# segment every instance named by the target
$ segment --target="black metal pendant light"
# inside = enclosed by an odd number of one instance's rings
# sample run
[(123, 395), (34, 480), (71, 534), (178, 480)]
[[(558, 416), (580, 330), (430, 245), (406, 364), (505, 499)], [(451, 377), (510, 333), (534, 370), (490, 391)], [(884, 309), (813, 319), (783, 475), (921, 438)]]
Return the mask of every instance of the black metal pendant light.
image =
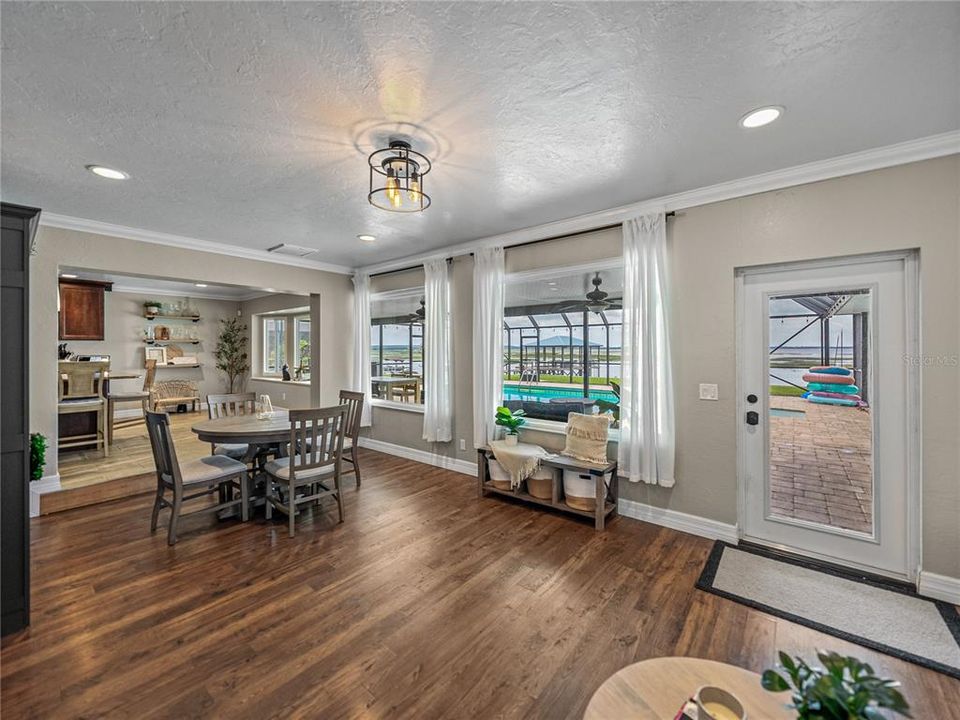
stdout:
[(430, 206), (431, 199), (424, 191), (424, 176), (431, 170), (431, 163), (427, 157), (411, 149), (411, 145), (405, 141), (393, 139), (389, 143), (389, 147), (374, 151), (368, 158), (370, 169), (370, 189), (367, 200), (376, 207), (393, 212), (421, 212)]

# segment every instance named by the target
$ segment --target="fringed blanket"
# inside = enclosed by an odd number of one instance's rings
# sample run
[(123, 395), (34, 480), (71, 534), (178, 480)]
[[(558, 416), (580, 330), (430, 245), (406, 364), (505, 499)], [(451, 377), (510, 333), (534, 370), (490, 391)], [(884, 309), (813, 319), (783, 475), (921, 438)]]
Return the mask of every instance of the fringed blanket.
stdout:
[(518, 488), (520, 484), (537, 470), (542, 459), (551, 455), (546, 450), (539, 446), (530, 444), (507, 445), (503, 440), (489, 442), (496, 459), (510, 475), (512, 489)]

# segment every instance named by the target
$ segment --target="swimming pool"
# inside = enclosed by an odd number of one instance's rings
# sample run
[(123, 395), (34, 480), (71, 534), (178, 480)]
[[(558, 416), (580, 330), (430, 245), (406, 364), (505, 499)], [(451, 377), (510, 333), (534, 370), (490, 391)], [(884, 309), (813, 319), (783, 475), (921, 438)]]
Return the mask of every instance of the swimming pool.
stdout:
[[(551, 398), (568, 398), (575, 400), (583, 397), (582, 387), (574, 386), (570, 388), (556, 387), (539, 387), (527, 385), (521, 385), (515, 382), (506, 382), (503, 388), (503, 400), (540, 401), (547, 400)], [(589, 397), (595, 400), (603, 400), (616, 403), (618, 399), (612, 391), (598, 388), (590, 390)]]

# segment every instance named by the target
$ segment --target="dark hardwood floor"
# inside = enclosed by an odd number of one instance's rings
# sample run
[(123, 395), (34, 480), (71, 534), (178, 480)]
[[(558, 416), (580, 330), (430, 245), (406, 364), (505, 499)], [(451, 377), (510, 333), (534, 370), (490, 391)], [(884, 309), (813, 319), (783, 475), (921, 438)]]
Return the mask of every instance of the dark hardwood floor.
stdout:
[(288, 539), (283, 523), (268, 524), (260, 515), (248, 524), (195, 517), (182, 523), (179, 544), (169, 549), (163, 532), (149, 535), (150, 496), (140, 496), (38, 518), (32, 525), (33, 627), (5, 641), (0, 659), (1, 703), (3, 718), (282, 718), (579, 718), (594, 690), (611, 674), (630, 662), (661, 655), (689, 655), (725, 661), (759, 671), (773, 663), (776, 649), (811, 655), (816, 648), (833, 648), (869, 660), (880, 672), (901, 679), (916, 718), (960, 718), (947, 702), (960, 699), (960, 682), (693, 589), (712, 544), (709, 540), (618, 517), (600, 534), (588, 523), (494, 498), (478, 499), (470, 477), (363, 450), (364, 487), (346, 490), (346, 523), (337, 526), (333, 510), (300, 519), (295, 539)]

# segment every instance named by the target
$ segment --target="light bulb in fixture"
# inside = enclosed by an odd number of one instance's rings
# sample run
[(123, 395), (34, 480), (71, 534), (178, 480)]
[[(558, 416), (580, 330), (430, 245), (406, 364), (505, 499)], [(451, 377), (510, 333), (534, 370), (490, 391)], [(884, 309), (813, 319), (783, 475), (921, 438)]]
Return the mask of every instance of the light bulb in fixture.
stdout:
[(386, 193), (387, 197), (394, 205), (399, 198), (399, 187), (393, 168), (387, 168)]
[(408, 195), (410, 200), (413, 202), (419, 202), (420, 196), (420, 177), (418, 173), (414, 172), (411, 176)]

